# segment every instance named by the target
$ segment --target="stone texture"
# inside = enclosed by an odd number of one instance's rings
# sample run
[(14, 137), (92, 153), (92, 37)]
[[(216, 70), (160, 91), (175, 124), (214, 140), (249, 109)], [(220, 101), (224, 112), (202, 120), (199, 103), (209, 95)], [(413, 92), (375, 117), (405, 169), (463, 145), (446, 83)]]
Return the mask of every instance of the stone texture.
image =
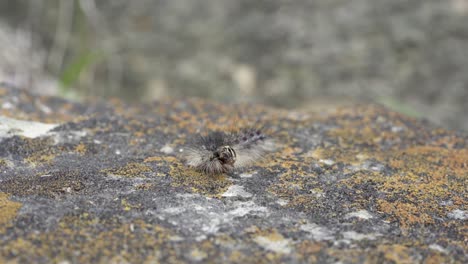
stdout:
[[(468, 159), (468, 135), (438, 128), (428, 123), (398, 114), (376, 105), (359, 105), (338, 109), (328, 109), (320, 114), (297, 111), (285, 111), (256, 105), (236, 104), (220, 104), (194, 99), (127, 105), (116, 100), (79, 104), (52, 97), (30, 95), (26, 92), (2, 87), (0, 91), (0, 105), (9, 105), (1, 111), (2, 121), (15, 119), (58, 125), (45, 133), (26, 138), (28, 126), (18, 126), (0, 137), (0, 261), (34, 262), (107, 263), (145, 262), (236, 263), (335, 263), (463, 263), (467, 263), (466, 238)], [(253, 166), (229, 175), (207, 176), (186, 168), (177, 156), (187, 138), (200, 131), (223, 129), (235, 125), (244, 126), (250, 123), (264, 123), (277, 143), (277, 150)]]

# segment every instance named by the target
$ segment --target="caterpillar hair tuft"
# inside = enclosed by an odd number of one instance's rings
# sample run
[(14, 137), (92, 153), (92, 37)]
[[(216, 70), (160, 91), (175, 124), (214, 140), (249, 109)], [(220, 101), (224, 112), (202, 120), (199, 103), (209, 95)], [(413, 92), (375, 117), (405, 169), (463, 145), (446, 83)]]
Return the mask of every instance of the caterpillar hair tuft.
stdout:
[(245, 167), (262, 158), (269, 152), (274, 150), (274, 141), (270, 138), (259, 129), (253, 128), (247, 128), (236, 131), (225, 132), (221, 131), (214, 131), (204, 136), (199, 135), (193, 139), (191, 143), (184, 150), (183, 156), (188, 166), (198, 171), (208, 174), (213, 174), (226, 173), (232, 171), (237, 168)]

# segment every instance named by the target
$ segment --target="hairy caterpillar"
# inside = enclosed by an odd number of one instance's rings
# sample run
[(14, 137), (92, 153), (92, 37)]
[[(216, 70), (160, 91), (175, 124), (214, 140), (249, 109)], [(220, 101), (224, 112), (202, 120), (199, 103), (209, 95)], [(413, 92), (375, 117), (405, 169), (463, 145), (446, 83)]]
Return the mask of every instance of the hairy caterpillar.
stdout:
[(253, 128), (248, 128), (235, 132), (230, 132), (214, 131), (205, 136), (197, 136), (192, 142), (184, 151), (183, 155), (187, 165), (198, 171), (208, 174), (216, 174), (229, 172), (237, 168), (245, 167), (259, 159), (264, 157), (265, 154), (274, 149), (274, 145), (273, 140), (267, 137), (261, 130)]

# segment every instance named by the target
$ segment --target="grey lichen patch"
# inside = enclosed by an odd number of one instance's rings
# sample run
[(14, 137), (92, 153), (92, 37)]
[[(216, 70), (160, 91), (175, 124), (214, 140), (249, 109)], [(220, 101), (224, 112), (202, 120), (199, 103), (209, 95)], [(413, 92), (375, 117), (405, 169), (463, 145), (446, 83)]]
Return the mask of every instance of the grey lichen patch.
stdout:
[(52, 153), (50, 153), (46, 151), (47, 152), (39, 152), (27, 157), (25, 161), (30, 165), (34, 167), (44, 165), (48, 165), (53, 162), (54, 158), (55, 160), (56, 155)]
[(146, 177), (146, 174), (152, 172), (151, 168), (144, 164), (139, 163), (135, 162), (130, 162), (125, 165), (125, 166), (102, 170), (101, 172), (105, 173), (110, 176), (124, 177), (133, 178), (137, 178)]
[(0, 190), (7, 193), (17, 196), (25, 196), (36, 195), (48, 197), (56, 197), (60, 195), (77, 193), (85, 188), (85, 184), (83, 183), (79, 171), (58, 171), (56, 172), (46, 172), (35, 175), (31, 177), (16, 177), (5, 181), (0, 184)]
[(53, 153), (52, 147), (53, 143), (53, 140), (47, 137), (43, 138), (32, 139), (20, 136), (14, 136), (9, 138), (2, 141), (2, 148), (0, 148), (0, 155), (5, 156), (3, 157), (13, 156), (17, 158), (20, 157), (25, 159), (31, 156), (37, 156), (41, 153), (47, 155)]

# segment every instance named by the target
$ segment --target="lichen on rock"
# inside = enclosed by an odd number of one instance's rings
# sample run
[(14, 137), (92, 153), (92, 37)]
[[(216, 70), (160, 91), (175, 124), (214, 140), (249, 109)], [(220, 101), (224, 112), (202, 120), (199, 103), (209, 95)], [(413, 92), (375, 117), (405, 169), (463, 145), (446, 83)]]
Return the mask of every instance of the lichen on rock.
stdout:
[[(34, 97), (26, 92), (1, 87), (0, 104), (14, 97), (21, 98), (9, 111), (1, 111), (7, 118), (36, 122), (58, 124), (39, 136), (32, 138), (12, 134), (0, 140), (0, 261), (35, 262), (44, 263), (66, 261), (73, 263), (100, 262), (211, 262), (248, 263), (321, 262), (378, 263), (385, 262), (408, 263), (416, 261), (466, 263), (466, 189), (468, 177), (468, 135), (438, 128), (426, 122), (404, 116), (377, 105), (352, 106), (331, 111), (326, 115), (281, 110), (254, 105), (220, 104), (194, 99), (127, 105), (119, 101), (74, 103), (51, 97), (34, 98), (52, 110), (48, 114), (24, 108)], [(211, 176), (200, 173), (186, 167), (178, 155), (189, 137), (196, 133), (232, 127), (236, 122), (240, 127), (256, 121), (268, 126), (278, 146), (275, 151), (250, 167), (230, 173)], [(242, 117), (238, 123), (233, 116)]]

